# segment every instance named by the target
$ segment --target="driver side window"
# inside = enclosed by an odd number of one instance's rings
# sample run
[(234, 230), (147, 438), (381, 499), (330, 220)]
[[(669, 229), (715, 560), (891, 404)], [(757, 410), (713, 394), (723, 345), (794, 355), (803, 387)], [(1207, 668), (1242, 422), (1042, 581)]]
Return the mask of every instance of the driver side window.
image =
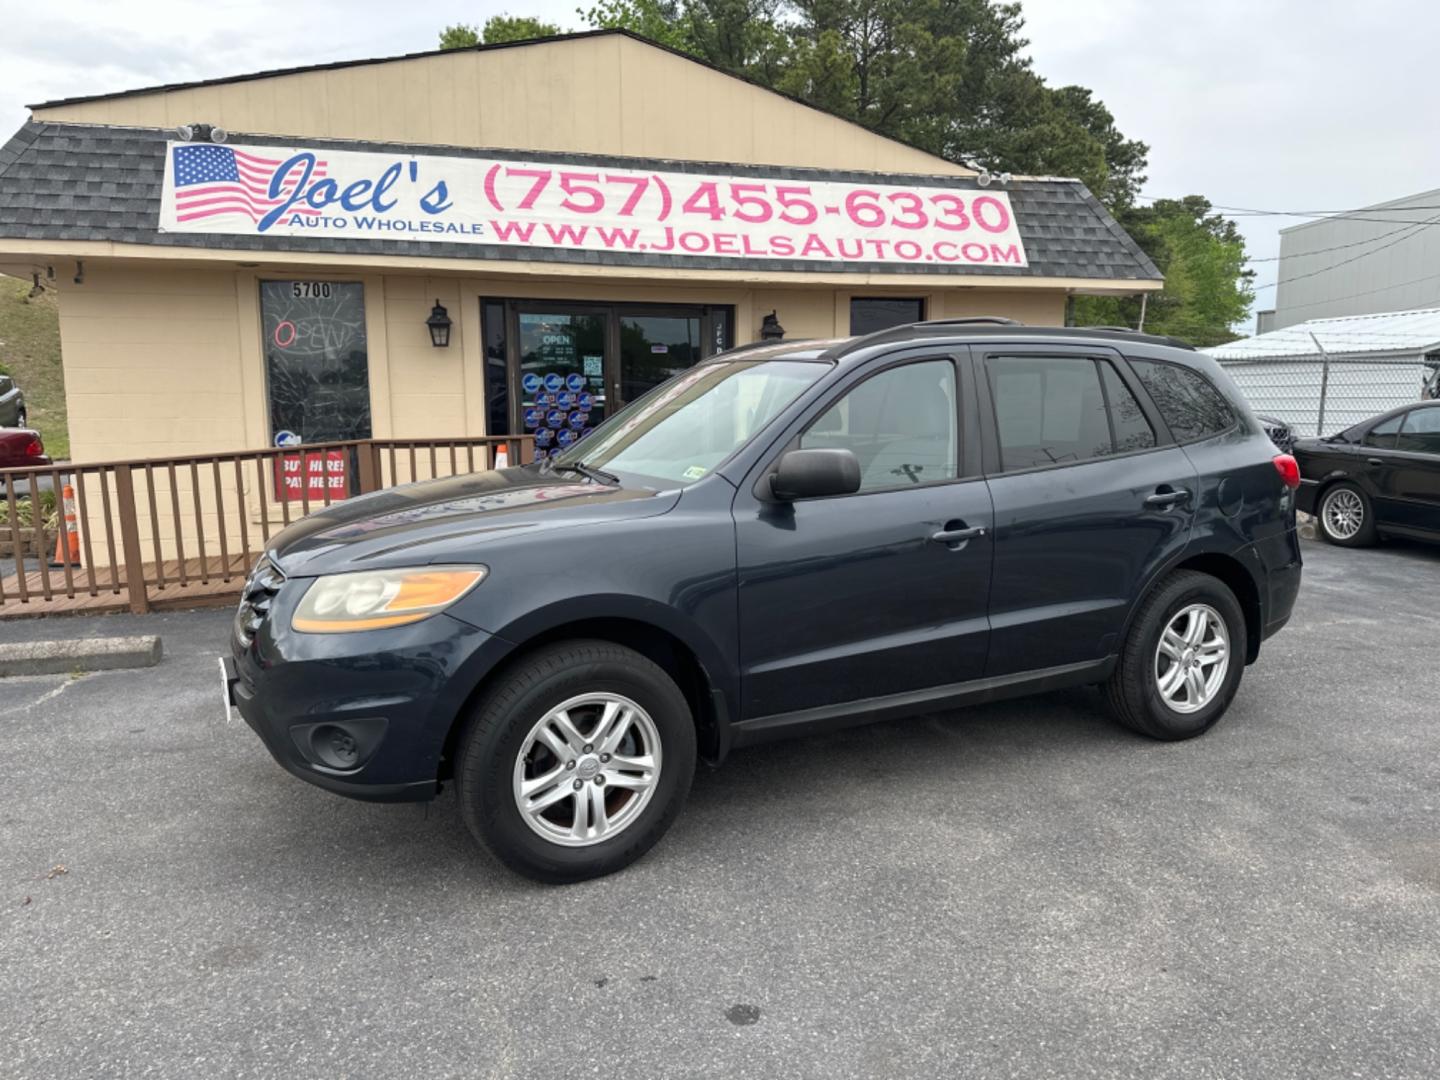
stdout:
[(887, 369), (856, 386), (819, 417), (801, 437), (801, 448), (846, 448), (855, 454), (861, 469), (861, 492), (904, 487), (955, 479), (958, 475), (958, 435), (955, 367), (950, 360), (928, 360)]

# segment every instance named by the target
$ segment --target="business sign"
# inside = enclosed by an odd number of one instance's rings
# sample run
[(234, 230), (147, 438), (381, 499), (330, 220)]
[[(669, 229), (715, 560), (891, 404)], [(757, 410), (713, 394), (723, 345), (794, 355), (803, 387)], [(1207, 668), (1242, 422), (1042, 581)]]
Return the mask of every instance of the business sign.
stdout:
[(1020, 267), (1028, 264), (1007, 193), (955, 188), (650, 171), (589, 165), (570, 167), (522, 161), (171, 142), (168, 146), (158, 226), (162, 232), (294, 237), (393, 239), (619, 253), (874, 264), (879, 263)]

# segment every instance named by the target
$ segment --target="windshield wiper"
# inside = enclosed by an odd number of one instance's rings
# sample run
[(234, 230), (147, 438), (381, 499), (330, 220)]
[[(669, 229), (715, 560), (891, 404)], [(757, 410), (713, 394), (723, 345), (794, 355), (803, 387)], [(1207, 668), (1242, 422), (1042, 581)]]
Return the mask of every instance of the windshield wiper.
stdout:
[(552, 458), (551, 468), (556, 471), (569, 470), (580, 474), (588, 478), (616, 486), (620, 485), (620, 479), (615, 475), (580, 461), (561, 463), (555, 463)]

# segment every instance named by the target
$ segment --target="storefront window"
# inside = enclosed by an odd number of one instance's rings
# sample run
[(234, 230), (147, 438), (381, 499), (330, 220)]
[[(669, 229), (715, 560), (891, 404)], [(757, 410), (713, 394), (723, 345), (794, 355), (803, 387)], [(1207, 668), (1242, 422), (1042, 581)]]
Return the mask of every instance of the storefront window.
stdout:
[(269, 281), (261, 283), (261, 309), (264, 335), (271, 435), (277, 446), (366, 438), (372, 436), (363, 284), (324, 281)]
[(517, 314), (522, 422), (526, 434), (534, 435), (536, 455), (555, 454), (586, 435), (603, 420), (606, 413), (605, 362), (608, 317), (605, 313), (521, 311)]
[(863, 335), (924, 320), (924, 300), (917, 298), (857, 298), (851, 300), (850, 334)]

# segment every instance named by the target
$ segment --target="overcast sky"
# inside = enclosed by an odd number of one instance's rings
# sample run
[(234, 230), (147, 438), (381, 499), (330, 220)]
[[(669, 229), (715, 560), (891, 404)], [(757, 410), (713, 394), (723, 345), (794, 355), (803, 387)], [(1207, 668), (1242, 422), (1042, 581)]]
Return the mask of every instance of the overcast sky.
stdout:
[[(1115, 114), (1123, 132), (1151, 144), (1148, 194), (1168, 197), (1200, 192), (1219, 205), (1276, 210), (1340, 210), (1440, 187), (1440, 118), (1437, 114), (1433, 46), (1440, 37), (1440, 5), (1431, 0), (1367, 0), (1366, 4), (1315, 0), (1212, 0), (1178, 3), (1161, 0), (1023, 0), (1035, 68), (1054, 85), (1076, 82), (1091, 87)], [(464, 3), (440, 0), (416, 7), (387, 0), (51, 0), (0, 0), (0, 126), (7, 135), (27, 119), (26, 103), (325, 61), (387, 55), (433, 48), (439, 27), (456, 21), (479, 22), (497, 12), (537, 15), (578, 30), (577, 0)], [(1280, 228), (1302, 218), (1240, 217), (1261, 286), (1275, 281), (1274, 261)], [(1260, 290), (1258, 307), (1273, 306), (1274, 289)]]

